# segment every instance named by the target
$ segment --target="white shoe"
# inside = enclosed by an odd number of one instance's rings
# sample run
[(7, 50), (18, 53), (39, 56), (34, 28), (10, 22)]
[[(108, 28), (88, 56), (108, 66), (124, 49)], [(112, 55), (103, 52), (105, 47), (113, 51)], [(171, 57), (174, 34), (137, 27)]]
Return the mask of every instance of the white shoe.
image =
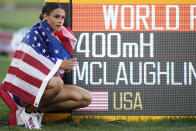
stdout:
[(37, 120), (38, 122), (40, 127), (42, 127), (42, 123), (41, 125), (43, 115), (45, 114), (43, 113), (36, 113)]
[(23, 111), (20, 115), (22, 119), (25, 124), (25, 126), (26, 128), (31, 130), (32, 129), (41, 129), (41, 128), (38, 122), (37, 117), (37, 113), (31, 113), (29, 114), (24, 111), (26, 110), (23, 110)]
[(18, 109), (16, 112), (16, 115), (17, 125), (24, 125), (24, 123), (20, 115), (23, 111), (24, 109), (25, 111), (25, 108), (18, 106), (17, 105)]
[[(21, 116), (20, 116), (23, 111), (24, 109), (25, 111), (25, 108), (18, 106), (18, 110), (16, 112), (17, 125), (24, 125), (25, 124), (22, 119)], [(42, 123), (42, 118), (44, 114), (45, 113), (36, 113), (36, 117), (40, 127), (42, 126), (41, 121)]]

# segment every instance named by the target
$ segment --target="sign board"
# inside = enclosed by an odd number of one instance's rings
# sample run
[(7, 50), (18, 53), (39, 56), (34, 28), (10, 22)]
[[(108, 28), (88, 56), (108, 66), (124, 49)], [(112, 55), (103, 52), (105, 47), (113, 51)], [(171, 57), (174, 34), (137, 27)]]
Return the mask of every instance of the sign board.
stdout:
[(134, 1), (112, 0), (96, 0), (92, 1), (78, 0), (69, 1), (72, 6), (72, 29), (78, 41), (75, 50), (74, 57), (78, 58), (79, 66), (74, 69), (72, 83), (92, 92), (93, 99), (91, 105), (85, 108), (77, 109), (72, 115), (92, 115), (115, 116), (186, 116), (195, 115), (196, 111), (196, 21), (196, 2), (189, 0), (164, 0), (157, 1), (153, 0), (144, 1), (138, 0)]

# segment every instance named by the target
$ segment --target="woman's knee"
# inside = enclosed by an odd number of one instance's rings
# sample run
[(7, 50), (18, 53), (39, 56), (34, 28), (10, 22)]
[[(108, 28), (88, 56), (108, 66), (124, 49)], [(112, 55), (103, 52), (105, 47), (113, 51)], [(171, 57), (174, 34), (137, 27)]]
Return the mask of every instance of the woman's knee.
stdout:
[(59, 93), (61, 89), (62, 87), (63, 89), (64, 84), (63, 80), (60, 78), (56, 77), (52, 77), (48, 83), (47, 88), (52, 89), (56, 92)]
[(86, 99), (85, 97), (86, 103), (87, 105), (91, 104), (92, 100), (92, 95), (88, 92), (86, 96), (85, 95)]
[(85, 93), (81, 95), (81, 99), (82, 107), (85, 107), (89, 105), (89, 103), (90, 105), (92, 100), (92, 96), (89, 92), (85, 92)]
[(56, 96), (60, 93), (61, 89), (62, 86), (63, 88), (64, 83), (63, 82), (60, 78), (54, 77), (52, 77), (48, 83), (48, 84), (45, 91), (44, 92), (43, 97), (42, 95), (42, 100), (46, 100), (50, 98), (50, 99)]

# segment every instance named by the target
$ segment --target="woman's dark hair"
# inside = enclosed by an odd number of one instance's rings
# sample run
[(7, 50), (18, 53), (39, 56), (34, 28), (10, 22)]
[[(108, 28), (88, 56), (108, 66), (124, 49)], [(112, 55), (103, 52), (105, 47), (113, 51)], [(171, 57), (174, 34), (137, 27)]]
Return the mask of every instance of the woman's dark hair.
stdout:
[(45, 14), (49, 15), (52, 11), (58, 8), (60, 8), (64, 10), (62, 7), (61, 5), (60, 7), (60, 4), (49, 2), (50, 3), (45, 3), (42, 9), (42, 13), (41, 13), (39, 18), (41, 19), (39, 20), (43, 20), (43, 14)]

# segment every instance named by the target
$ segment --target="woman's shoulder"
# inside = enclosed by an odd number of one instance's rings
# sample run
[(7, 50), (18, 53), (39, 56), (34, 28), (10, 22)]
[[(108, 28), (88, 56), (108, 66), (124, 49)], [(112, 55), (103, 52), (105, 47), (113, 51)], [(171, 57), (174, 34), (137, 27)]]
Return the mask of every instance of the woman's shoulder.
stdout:
[(39, 27), (40, 27), (40, 23), (36, 23), (38, 24), (33, 25), (26, 34), (24, 38), (23, 37), (23, 42), (29, 44), (33, 44), (39, 42), (41, 42), (43, 38), (40, 37), (42, 37), (41, 34)]
[(39, 39), (42, 34), (42, 32), (40, 28), (40, 23), (38, 23), (34, 25), (30, 28), (28, 33), (29, 39)]
[(40, 28), (40, 23), (38, 23), (34, 25), (30, 28), (29, 33), (37, 33), (34, 31), (38, 31)]

